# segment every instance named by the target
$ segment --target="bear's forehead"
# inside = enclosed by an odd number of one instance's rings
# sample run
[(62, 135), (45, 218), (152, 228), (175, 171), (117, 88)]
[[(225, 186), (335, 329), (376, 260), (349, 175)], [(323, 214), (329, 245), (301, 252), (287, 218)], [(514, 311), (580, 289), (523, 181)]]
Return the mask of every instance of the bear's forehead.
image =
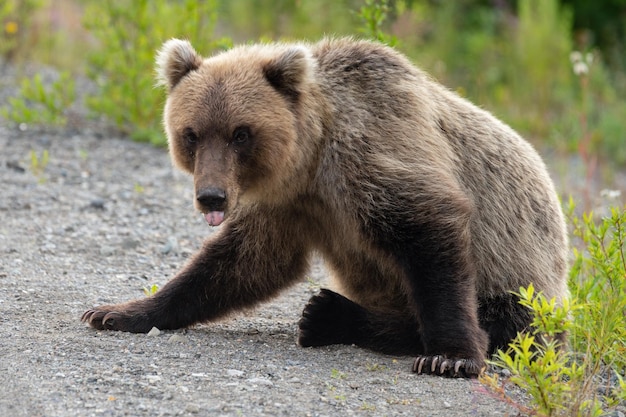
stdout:
[(168, 98), (170, 121), (179, 130), (191, 127), (200, 131), (230, 131), (233, 125), (250, 124), (261, 114), (268, 111), (277, 104), (276, 93), (263, 77), (261, 68), (248, 65), (237, 67), (233, 65), (214, 65), (210, 62), (205, 62), (200, 68), (187, 76), (175, 87)]

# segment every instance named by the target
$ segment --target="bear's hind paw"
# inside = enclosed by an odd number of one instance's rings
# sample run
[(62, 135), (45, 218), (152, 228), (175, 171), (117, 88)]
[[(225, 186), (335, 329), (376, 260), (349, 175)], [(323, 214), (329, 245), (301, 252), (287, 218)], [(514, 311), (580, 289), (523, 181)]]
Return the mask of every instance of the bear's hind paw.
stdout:
[(350, 344), (357, 343), (360, 339), (360, 330), (357, 324), (364, 316), (364, 310), (359, 306), (345, 297), (328, 289), (322, 289), (319, 294), (313, 296), (305, 307), (299, 325), (299, 335), (298, 342), (302, 347), (321, 346), (336, 344)]
[(415, 359), (412, 371), (418, 374), (428, 374), (445, 376), (450, 377), (458, 377), (473, 378), (477, 377), (485, 370), (484, 359), (449, 358), (441, 355), (420, 355)]

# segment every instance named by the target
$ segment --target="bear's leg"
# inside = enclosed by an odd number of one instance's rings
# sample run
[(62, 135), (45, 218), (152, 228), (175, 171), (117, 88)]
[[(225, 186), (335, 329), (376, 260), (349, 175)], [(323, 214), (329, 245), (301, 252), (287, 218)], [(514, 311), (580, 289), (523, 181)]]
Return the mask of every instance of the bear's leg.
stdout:
[(370, 311), (339, 294), (327, 289), (322, 289), (319, 294), (312, 297), (304, 309), (299, 325), (299, 337), (298, 342), (302, 347), (321, 346), (336, 344), (352, 344), (387, 354), (404, 355), (417, 355), (420, 351), (421, 343), (417, 329), (417, 323), (415, 319), (402, 314), (383, 314)]
[(461, 238), (463, 231), (459, 230), (455, 233), (433, 230), (422, 236), (433, 236), (426, 242), (418, 242), (418, 246), (412, 249), (417, 256), (400, 256), (401, 264), (404, 265), (419, 321), (419, 327), (425, 352), (418, 356), (414, 363), (413, 372), (420, 373), (465, 377), (476, 377), (484, 370), (489, 337), (479, 325), (474, 269), (464, 247), (469, 244)]
[[(387, 210), (385, 218), (370, 217), (368, 230), (377, 246), (394, 258), (404, 272), (410, 307), (416, 314), (423, 351), (415, 360), (413, 370), (418, 373), (466, 377), (477, 377), (485, 367), (485, 359), (488, 347), (488, 335), (479, 327), (476, 285), (476, 269), (471, 248), (470, 222), (473, 206), (463, 193), (454, 191), (453, 187), (441, 189), (441, 184), (433, 184), (434, 189), (421, 192), (416, 195), (428, 195), (425, 199), (417, 201), (395, 201), (391, 207), (403, 207), (403, 212)], [(404, 207), (414, 207), (411, 212)]]
[(250, 216), (236, 224), (225, 225), (216, 237), (207, 241), (202, 249), (181, 272), (152, 296), (122, 304), (96, 307), (84, 313), (81, 319), (95, 328), (126, 331), (140, 333), (149, 331), (153, 326), (162, 329), (177, 329), (201, 322), (217, 319), (233, 311), (249, 307), (269, 298), (303, 276), (308, 266), (308, 251), (303, 241), (294, 237), (299, 235), (291, 229), (292, 224), (286, 221), (283, 228), (278, 228), (266, 213)]
[[(479, 299), (479, 314), (480, 326), (489, 334), (489, 354), (494, 354), (499, 349), (506, 350), (512, 340), (516, 337), (519, 332), (529, 331), (532, 321), (532, 314), (528, 308), (519, 304), (519, 298), (514, 294), (507, 294), (492, 297)], [(556, 335), (556, 339), (561, 346), (565, 346), (567, 342), (567, 335), (565, 331)]]
[(508, 294), (487, 298), (479, 298), (479, 318), (481, 327), (489, 334), (489, 354), (493, 354), (499, 349), (506, 349), (511, 340), (515, 338), (517, 333), (528, 329), (531, 323), (531, 315), (529, 309), (519, 304), (517, 295), (512, 294)]

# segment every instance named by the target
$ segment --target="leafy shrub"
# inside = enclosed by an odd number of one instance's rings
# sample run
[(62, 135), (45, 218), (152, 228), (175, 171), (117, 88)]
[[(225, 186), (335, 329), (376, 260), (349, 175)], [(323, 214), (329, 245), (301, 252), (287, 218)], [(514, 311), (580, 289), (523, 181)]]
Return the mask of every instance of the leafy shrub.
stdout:
[(215, 26), (217, 5), (217, 0), (203, 1), (188, 0), (174, 1), (154, 1), (94, 0), (89, 2), (85, 16), (85, 24), (99, 44), (88, 57), (90, 67), (87, 74), (97, 83), (100, 90), (98, 94), (87, 99), (88, 105), (95, 112), (104, 114), (135, 139), (160, 144), (165, 143), (160, 123), (164, 98), (162, 91), (154, 88), (154, 63), (155, 53), (165, 41), (173, 37), (185, 38), (191, 41), (200, 53), (207, 53), (215, 49), (230, 46), (230, 41), (226, 39), (212, 40), (211, 35)]
[(75, 91), (74, 82), (68, 72), (63, 72), (48, 88), (44, 84), (41, 74), (36, 74), (32, 79), (26, 78), (21, 81), (19, 93), (17, 97), (10, 97), (8, 100), (8, 106), (3, 107), (0, 112), (4, 117), (17, 123), (63, 125), (67, 122), (66, 114), (67, 108), (74, 102), (75, 96)]
[(573, 317), (575, 325), (572, 330), (571, 342), (574, 350), (614, 368), (621, 375), (626, 374), (626, 207), (622, 209), (612, 208), (610, 217), (604, 218), (596, 225), (593, 214), (583, 215), (582, 219), (572, 216), (574, 234), (581, 242), (583, 249), (574, 248), (575, 259), (570, 274), (570, 289), (573, 299), (578, 300), (584, 308), (576, 312)]

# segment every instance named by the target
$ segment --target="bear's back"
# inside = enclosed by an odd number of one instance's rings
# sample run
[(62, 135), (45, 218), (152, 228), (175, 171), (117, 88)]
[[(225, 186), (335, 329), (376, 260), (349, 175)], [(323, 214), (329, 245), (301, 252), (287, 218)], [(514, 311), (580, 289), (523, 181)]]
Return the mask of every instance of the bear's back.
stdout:
[[(566, 229), (554, 186), (543, 162), (532, 146), (511, 129), (491, 115), (437, 83), (394, 50), (379, 44), (348, 40), (327, 40), (312, 46), (312, 52), (317, 61), (317, 75), (323, 94), (331, 108), (330, 137), (326, 138), (328, 150), (321, 165), (330, 185), (338, 188), (345, 201), (362, 201), (383, 186), (397, 194), (419, 192), (415, 185), (426, 182), (441, 182), (441, 187), (434, 192), (463, 192), (473, 207), (470, 223), (472, 251), (478, 270), (478, 293), (487, 296), (501, 294), (532, 282), (549, 297), (566, 295), (565, 283), (567, 246)], [(357, 208), (364, 211), (386, 210), (372, 206)], [(376, 204), (386, 204), (383, 197)]]

